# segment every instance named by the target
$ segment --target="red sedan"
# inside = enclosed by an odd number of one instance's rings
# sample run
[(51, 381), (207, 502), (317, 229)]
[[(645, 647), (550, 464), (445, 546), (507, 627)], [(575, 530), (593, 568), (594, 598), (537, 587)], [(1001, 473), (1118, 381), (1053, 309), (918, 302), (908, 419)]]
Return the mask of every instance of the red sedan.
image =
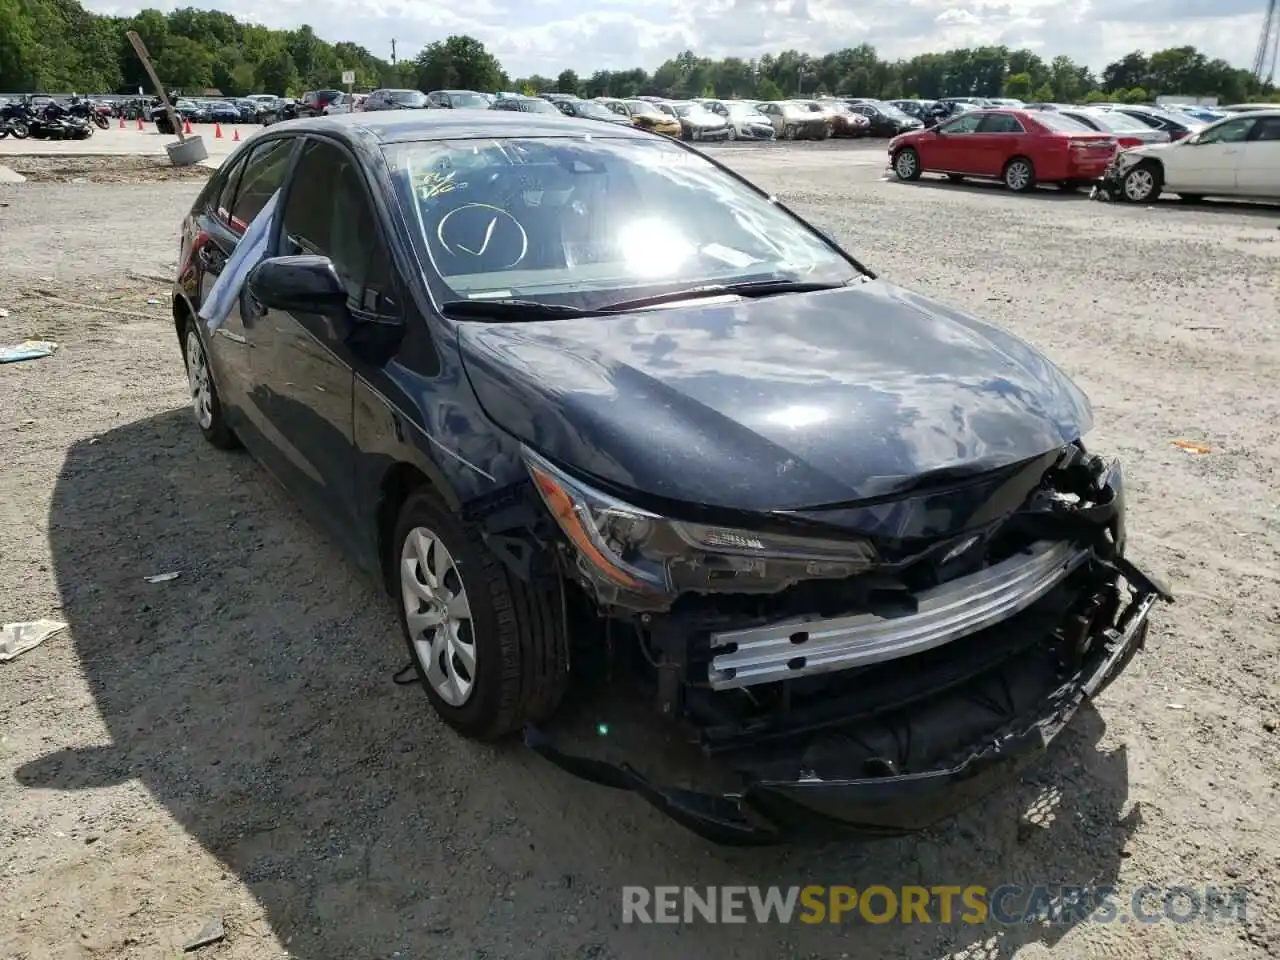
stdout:
[(965, 112), (934, 128), (902, 134), (891, 140), (888, 147), (892, 167), (900, 180), (917, 180), (923, 172), (940, 173), (955, 181), (968, 177), (1001, 180), (1013, 191), (1024, 192), (1046, 181), (1070, 190), (1100, 177), (1115, 157), (1117, 142), (1115, 135), (1095, 130), (1058, 113), (1009, 109), (984, 109)]

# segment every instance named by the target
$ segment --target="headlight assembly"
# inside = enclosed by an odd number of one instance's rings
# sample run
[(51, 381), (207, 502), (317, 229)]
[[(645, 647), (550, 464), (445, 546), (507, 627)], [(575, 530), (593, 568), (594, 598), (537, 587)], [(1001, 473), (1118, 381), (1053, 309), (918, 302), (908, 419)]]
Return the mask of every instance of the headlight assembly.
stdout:
[(664, 599), (667, 603), (682, 592), (773, 593), (802, 580), (841, 579), (867, 570), (878, 562), (874, 547), (866, 541), (820, 539), (672, 520), (628, 504), (574, 479), (526, 447), (523, 458), (543, 502), (575, 550), (578, 572), (604, 602), (626, 603), (625, 594), (640, 606)]

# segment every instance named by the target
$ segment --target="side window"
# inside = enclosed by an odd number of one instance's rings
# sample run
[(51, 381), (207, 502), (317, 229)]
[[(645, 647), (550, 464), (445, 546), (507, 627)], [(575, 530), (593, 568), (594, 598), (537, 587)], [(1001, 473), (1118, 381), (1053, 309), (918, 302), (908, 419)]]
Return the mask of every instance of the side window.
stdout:
[(985, 115), (970, 112), (938, 127), (938, 131), (949, 134), (962, 134), (975, 132)]
[(238, 186), (245, 167), (247, 157), (242, 157), (236, 161), (226, 178), (213, 204), (217, 217), (224, 221), (228, 221)]
[(1256, 118), (1242, 118), (1222, 123), (1212, 130), (1202, 133), (1197, 143), (1202, 144), (1232, 143), (1244, 141), (1255, 126)]
[(975, 132), (982, 133), (1024, 133), (1022, 126), (1016, 118), (1007, 114), (987, 114), (979, 123)]
[(1280, 141), (1280, 117), (1264, 117), (1257, 120), (1257, 128), (1253, 138), (1255, 142), (1260, 141), (1269, 141), (1271, 142)]
[(875, 112), (872, 108), (862, 105), (854, 105), (849, 108), (853, 112), (869, 118), (873, 116)]
[(245, 164), (230, 212), (229, 220), (233, 228), (243, 231), (266, 204), (272, 195), (281, 185), (296, 140), (291, 137), (269, 141), (255, 148)]
[(285, 252), (296, 254), (303, 253), (329, 257), (347, 288), (349, 302), (354, 309), (385, 314), (395, 311), (390, 260), (361, 176), (350, 156), (333, 144), (316, 140), (307, 143), (296, 167), (284, 212)]

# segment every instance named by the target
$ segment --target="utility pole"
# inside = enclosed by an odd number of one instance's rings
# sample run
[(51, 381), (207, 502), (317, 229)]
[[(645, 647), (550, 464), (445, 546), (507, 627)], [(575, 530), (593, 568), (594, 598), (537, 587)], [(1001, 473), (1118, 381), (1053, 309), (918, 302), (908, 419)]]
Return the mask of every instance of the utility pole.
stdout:
[(393, 66), (397, 64), (396, 47), (396, 39), (392, 37), (391, 42), (391, 63)]

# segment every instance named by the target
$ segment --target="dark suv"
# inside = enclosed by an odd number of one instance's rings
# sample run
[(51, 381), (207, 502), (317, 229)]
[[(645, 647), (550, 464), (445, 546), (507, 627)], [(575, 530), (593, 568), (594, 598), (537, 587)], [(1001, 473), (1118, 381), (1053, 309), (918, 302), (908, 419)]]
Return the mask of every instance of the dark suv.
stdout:
[(317, 116), (322, 115), (325, 107), (342, 96), (342, 91), (333, 89), (326, 89), (306, 92), (299, 103), (299, 116)]
[(423, 109), (430, 108), (432, 104), (424, 93), (418, 90), (410, 89), (379, 89), (370, 94), (364, 105), (364, 111), (408, 109)]
[(431, 92), (426, 96), (434, 106), (446, 108), (458, 108), (487, 109), (491, 106), (489, 99), (479, 92), (466, 90), (440, 90)]

